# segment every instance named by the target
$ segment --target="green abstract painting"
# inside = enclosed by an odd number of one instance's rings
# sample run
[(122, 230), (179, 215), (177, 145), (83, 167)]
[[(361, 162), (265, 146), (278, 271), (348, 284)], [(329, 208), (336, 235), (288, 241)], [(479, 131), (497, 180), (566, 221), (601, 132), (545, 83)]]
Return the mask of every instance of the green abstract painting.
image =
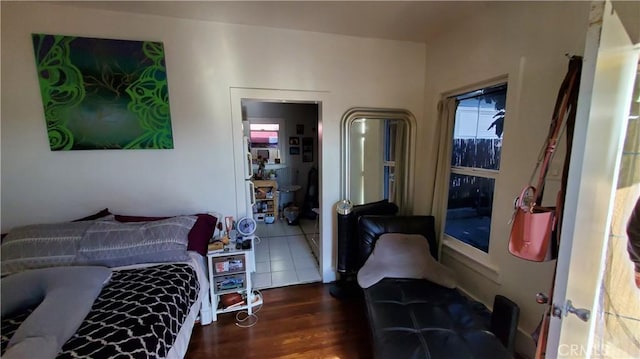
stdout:
[(103, 39), (41, 34), (33, 34), (32, 37), (48, 136), (51, 150), (130, 149), (173, 149), (173, 140), (169, 104), (168, 86), (163, 44), (159, 42)]

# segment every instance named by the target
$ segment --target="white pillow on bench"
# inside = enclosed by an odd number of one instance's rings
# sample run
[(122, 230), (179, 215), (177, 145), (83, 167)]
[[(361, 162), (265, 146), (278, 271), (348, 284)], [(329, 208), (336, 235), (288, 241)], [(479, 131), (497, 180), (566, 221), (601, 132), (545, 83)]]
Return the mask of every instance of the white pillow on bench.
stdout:
[(455, 288), (457, 285), (452, 271), (434, 259), (430, 253), (428, 240), (424, 236), (416, 234), (386, 233), (380, 236), (376, 243), (373, 251), (357, 274), (357, 280), (360, 287), (367, 288), (377, 283), (384, 278), (396, 278), (425, 279), (448, 288)]

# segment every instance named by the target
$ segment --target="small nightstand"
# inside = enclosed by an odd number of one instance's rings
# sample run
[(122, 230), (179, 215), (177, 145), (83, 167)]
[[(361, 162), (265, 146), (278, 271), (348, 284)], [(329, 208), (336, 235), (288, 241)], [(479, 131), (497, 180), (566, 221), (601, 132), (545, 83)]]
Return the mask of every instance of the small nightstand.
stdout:
[[(208, 252), (207, 258), (213, 321), (217, 321), (217, 315), (219, 314), (241, 310), (246, 310), (250, 316), (253, 312), (253, 307), (262, 304), (263, 300), (259, 294), (254, 294), (251, 279), (251, 273), (255, 271), (253, 251), (254, 245), (254, 235), (248, 240), (252, 241), (251, 249), (236, 249), (234, 244), (227, 246), (222, 251)], [(242, 295), (245, 299), (245, 303), (241, 305), (236, 305), (225, 308), (219, 307), (221, 295), (236, 293)]]

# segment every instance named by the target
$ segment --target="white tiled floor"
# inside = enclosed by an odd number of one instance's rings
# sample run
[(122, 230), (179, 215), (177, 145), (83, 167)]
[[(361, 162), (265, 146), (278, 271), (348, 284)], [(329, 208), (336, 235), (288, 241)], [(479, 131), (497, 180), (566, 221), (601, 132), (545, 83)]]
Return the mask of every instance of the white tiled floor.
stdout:
[(315, 221), (301, 220), (301, 226), (289, 226), (285, 221), (278, 221), (272, 224), (259, 223), (256, 234), (261, 240), (255, 245), (256, 271), (253, 275), (253, 284), (255, 288), (261, 289), (285, 286), (320, 281), (321, 279), (316, 258), (313, 255), (305, 236), (314, 236)]

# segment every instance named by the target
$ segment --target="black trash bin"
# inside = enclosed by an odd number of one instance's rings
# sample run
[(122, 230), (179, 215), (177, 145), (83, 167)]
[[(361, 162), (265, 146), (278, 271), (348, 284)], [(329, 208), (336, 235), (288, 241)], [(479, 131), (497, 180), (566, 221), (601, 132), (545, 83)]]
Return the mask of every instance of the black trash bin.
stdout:
[(299, 221), (300, 209), (296, 206), (290, 206), (285, 208), (284, 207), (283, 213), (284, 211), (284, 216), (287, 221), (288, 225), (298, 225)]

